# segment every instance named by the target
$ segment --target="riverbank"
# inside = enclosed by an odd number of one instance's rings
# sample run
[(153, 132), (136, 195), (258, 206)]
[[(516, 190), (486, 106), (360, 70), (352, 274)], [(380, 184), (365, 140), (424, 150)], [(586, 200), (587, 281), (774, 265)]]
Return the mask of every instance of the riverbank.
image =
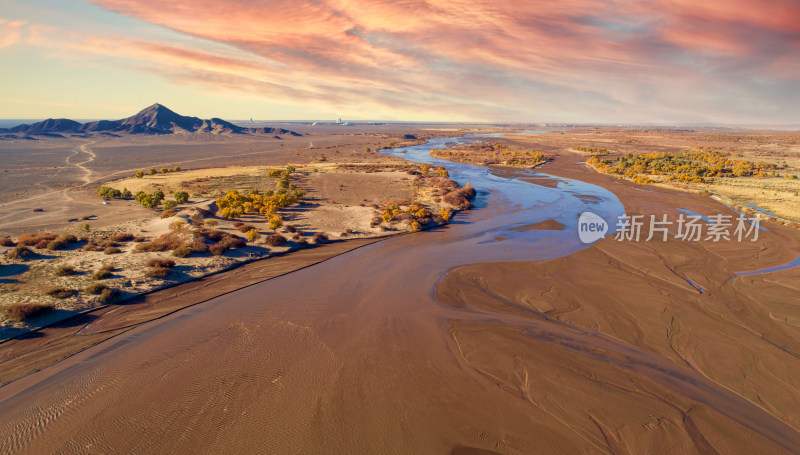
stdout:
[[(0, 247), (0, 290), (0, 340), (16, 336), (32, 328), (49, 325), (91, 308), (126, 301), (136, 296), (226, 270), (254, 260), (270, 258), (331, 241), (374, 238), (446, 224), (457, 211), (469, 208), (474, 189), (460, 189), (456, 183), (433, 170), (398, 160), (392, 163), (319, 163), (312, 166), (297, 165), (273, 170), (262, 167), (239, 167), (157, 173), (107, 182), (104, 192), (115, 190), (117, 198), (94, 197), (99, 204), (129, 207), (132, 214), (140, 204), (131, 198), (118, 198), (122, 194), (193, 194), (191, 201), (164, 200), (164, 210), (151, 211), (115, 224), (97, 224), (94, 216), (84, 222), (85, 232), (73, 223), (53, 233), (34, 232), (3, 240), (8, 244)], [(294, 200), (276, 207), (278, 177), (268, 177), (268, 173), (283, 176)], [(226, 209), (242, 213), (226, 214)]]

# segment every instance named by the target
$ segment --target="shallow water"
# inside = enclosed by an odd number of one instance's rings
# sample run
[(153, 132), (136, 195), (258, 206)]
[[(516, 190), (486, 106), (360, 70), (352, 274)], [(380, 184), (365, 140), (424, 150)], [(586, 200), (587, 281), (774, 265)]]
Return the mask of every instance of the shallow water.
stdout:
[[(429, 247), (453, 258), (448, 267), (476, 262), (545, 260), (560, 257), (586, 247), (578, 238), (577, 221), (580, 214), (587, 211), (597, 214), (605, 220), (609, 227), (608, 235), (613, 235), (618, 217), (624, 214), (624, 207), (614, 194), (598, 186), (527, 169), (515, 169), (510, 172), (496, 172), (489, 168), (437, 159), (429, 154), (431, 148), (445, 148), (449, 145), (479, 142), (474, 135), (460, 138), (435, 138), (425, 144), (409, 147), (397, 148), (384, 153), (412, 161), (446, 167), (451, 178), (463, 185), (469, 183), (479, 192), (474, 204), (480, 210), (462, 213), (456, 216), (448, 229), (448, 242), (435, 241)], [(542, 221), (553, 219), (566, 226), (561, 231), (534, 230), (519, 230), (518, 227)], [(557, 182), (553, 187), (533, 184), (538, 178)], [(496, 134), (487, 137), (500, 137)]]
[(778, 266), (758, 270), (741, 272), (737, 272), (735, 276), (753, 275), (762, 274), (780, 271), (791, 269), (796, 267), (800, 267), (800, 256), (794, 260), (785, 264)]

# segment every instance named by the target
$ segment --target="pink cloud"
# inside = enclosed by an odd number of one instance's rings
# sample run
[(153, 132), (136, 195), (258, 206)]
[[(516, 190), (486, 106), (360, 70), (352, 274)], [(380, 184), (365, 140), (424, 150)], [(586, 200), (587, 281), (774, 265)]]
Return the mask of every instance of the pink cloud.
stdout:
[(24, 27), (28, 24), (24, 21), (16, 20), (8, 20), (0, 18), (0, 48), (7, 47), (19, 43), (22, 38)]
[[(505, 0), (315, 0), (258, 2), (241, 0), (179, 0), (158, 3), (141, 0), (93, 0), (102, 7), (200, 39), (177, 44), (110, 36), (86, 36), (78, 33), (70, 40), (52, 39), (54, 45), (80, 52), (134, 60), (132, 65), (153, 68), (173, 80), (257, 94), (287, 102), (321, 103), (344, 109), (366, 106), (379, 111), (418, 113), (444, 109), (482, 119), (511, 117), (548, 118), (548, 113), (583, 114), (599, 119), (631, 112), (672, 113), (702, 109), (711, 114), (731, 112), (731, 93), (764, 89), (764, 101), (790, 113), (787, 98), (776, 95), (788, 83), (800, 77), (794, 56), (800, 47), (800, 4), (793, 0), (771, 0), (767, 6), (746, 0), (651, 0), (528, 2)], [(20, 41), (18, 30), (0, 21), (0, 45)], [(747, 113), (744, 105), (732, 107)]]

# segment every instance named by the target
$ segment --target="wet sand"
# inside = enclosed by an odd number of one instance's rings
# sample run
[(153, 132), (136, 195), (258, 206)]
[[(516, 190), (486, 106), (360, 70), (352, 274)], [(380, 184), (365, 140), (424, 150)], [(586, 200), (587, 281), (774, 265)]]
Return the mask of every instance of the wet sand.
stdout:
[(336, 242), (294, 252), (265, 260), (260, 260), (244, 264), (236, 268), (164, 289), (142, 295), (121, 304), (111, 305), (83, 312), (73, 317), (0, 343), (0, 385), (4, 385), (55, 363), (85, 349), (142, 324), (223, 295), (315, 264), (360, 247), (382, 240), (381, 238), (365, 238)]
[[(735, 277), (733, 271), (753, 270), (792, 261), (800, 248), (798, 232), (772, 224), (756, 244), (667, 242), (619, 243), (610, 238), (563, 257), (563, 243), (549, 240), (575, 232), (571, 222), (552, 218), (566, 229), (508, 231), (508, 240), (484, 242), (478, 228), (490, 227), (489, 240), (501, 229), (492, 223), (508, 224), (528, 212), (517, 203), (488, 196), (486, 208), (459, 216), (449, 228), (388, 239), (134, 327), (53, 365), (0, 388), (0, 452), (176, 453), (648, 453), (800, 453), (800, 340), (797, 326), (783, 320), (797, 320), (797, 268), (765, 275)], [(600, 174), (570, 172), (585, 168), (568, 154), (545, 169), (551, 176), (579, 177), (615, 193), (629, 214), (678, 214), (678, 206), (705, 215), (729, 210), (709, 198), (644, 192)], [(546, 216), (511, 228), (552, 219)]]

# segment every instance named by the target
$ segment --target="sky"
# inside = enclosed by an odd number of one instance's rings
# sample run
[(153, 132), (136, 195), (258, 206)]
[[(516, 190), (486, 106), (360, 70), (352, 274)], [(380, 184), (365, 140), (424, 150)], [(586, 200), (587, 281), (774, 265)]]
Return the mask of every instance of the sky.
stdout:
[(800, 2), (796, 0), (556, 0), (173, 0), (165, 3), (148, 0), (0, 0), (0, 118), (124, 118), (157, 101), (184, 115), (260, 120), (343, 119), (509, 122), (800, 124)]

